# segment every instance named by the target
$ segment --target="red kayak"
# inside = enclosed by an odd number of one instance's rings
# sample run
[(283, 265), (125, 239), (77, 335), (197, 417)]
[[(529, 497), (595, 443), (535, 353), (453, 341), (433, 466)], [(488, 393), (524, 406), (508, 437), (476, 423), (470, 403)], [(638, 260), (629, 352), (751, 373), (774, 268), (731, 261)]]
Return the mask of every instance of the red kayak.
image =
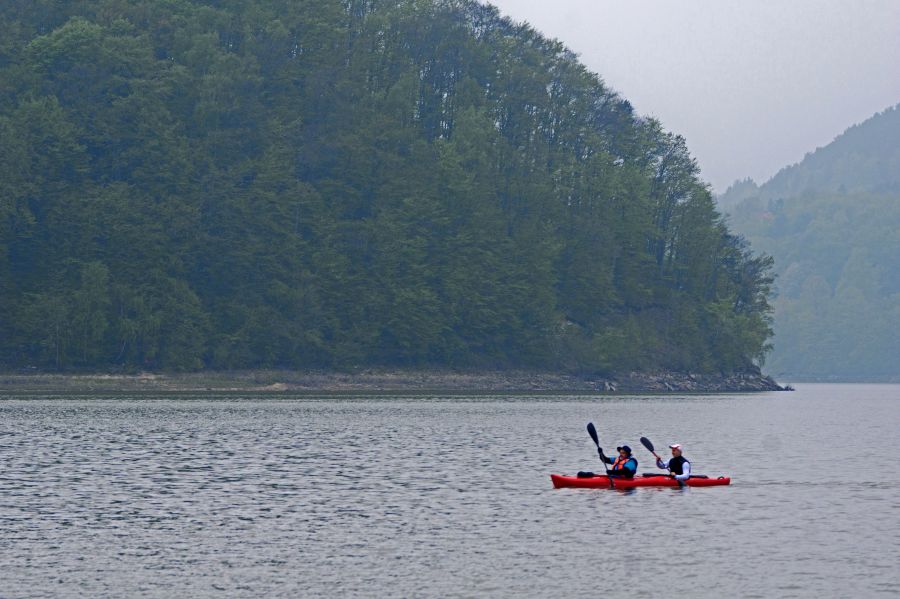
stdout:
[[(636, 477), (631, 479), (613, 477), (611, 486), (610, 478), (604, 475), (597, 475), (587, 478), (581, 478), (574, 476), (567, 476), (551, 474), (551, 479), (555, 488), (571, 487), (586, 488), (600, 488), (627, 489), (652, 486), (657, 487), (679, 487), (678, 482), (668, 475), (657, 475)], [(732, 480), (728, 477), (721, 477), (714, 478), (692, 477), (685, 481), (686, 486), (699, 487), (729, 485)]]

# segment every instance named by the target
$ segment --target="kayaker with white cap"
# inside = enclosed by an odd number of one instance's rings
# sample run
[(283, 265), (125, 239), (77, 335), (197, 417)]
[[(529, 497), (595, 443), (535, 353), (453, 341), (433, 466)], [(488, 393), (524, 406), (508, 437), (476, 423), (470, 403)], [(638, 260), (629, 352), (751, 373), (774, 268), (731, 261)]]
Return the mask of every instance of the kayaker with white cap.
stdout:
[(601, 459), (604, 463), (613, 465), (609, 475), (627, 478), (633, 478), (638, 469), (638, 461), (632, 456), (632, 452), (629, 446), (625, 445), (616, 448), (620, 455), (614, 460), (604, 455), (601, 449), (598, 447)]
[(682, 445), (677, 443), (669, 445), (672, 452), (673, 457), (665, 463), (657, 457), (657, 467), (663, 469), (669, 470), (679, 482), (683, 482), (689, 479), (691, 474), (691, 465), (689, 461), (682, 456)]

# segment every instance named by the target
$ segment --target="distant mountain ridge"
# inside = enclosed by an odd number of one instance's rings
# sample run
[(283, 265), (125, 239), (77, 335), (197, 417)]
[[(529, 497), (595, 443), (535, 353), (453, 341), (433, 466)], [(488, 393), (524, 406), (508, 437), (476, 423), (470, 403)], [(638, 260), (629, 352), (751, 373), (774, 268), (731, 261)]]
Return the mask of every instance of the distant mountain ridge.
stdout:
[(827, 145), (807, 154), (801, 162), (783, 168), (768, 181), (759, 186), (751, 179), (736, 181), (717, 199), (723, 210), (732, 207), (749, 197), (758, 197), (765, 200), (798, 196), (805, 193), (828, 192), (866, 192), (883, 193), (900, 190), (900, 103), (874, 115), (862, 123), (853, 125)]
[(761, 187), (749, 179), (736, 182), (719, 200), (720, 209), (728, 213), (733, 230), (747, 238), (754, 249), (774, 256), (778, 296), (774, 303), (774, 350), (768, 362), (768, 370), (777, 376), (797, 380), (900, 380), (900, 181), (900, 106), (894, 106), (847, 130), (829, 145), (808, 154), (802, 162), (783, 169)]

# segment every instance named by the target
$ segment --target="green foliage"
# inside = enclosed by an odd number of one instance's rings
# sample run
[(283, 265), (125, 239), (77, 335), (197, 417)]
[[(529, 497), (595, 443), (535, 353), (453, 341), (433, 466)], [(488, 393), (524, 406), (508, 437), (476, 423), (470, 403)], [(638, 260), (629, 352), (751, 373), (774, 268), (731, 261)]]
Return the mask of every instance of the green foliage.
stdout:
[(634, 111), (558, 43), (500, 17), (495, 9), (466, 0), (304, 1), (101, 0), (97, 1), (6, 3), (0, 10), (0, 325), (0, 365), (54, 368), (144, 368), (339, 367), (374, 365), (561, 368), (584, 371), (664, 368), (718, 370), (752, 369), (761, 363), (768, 345), (769, 261), (755, 256), (726, 229), (683, 141)]

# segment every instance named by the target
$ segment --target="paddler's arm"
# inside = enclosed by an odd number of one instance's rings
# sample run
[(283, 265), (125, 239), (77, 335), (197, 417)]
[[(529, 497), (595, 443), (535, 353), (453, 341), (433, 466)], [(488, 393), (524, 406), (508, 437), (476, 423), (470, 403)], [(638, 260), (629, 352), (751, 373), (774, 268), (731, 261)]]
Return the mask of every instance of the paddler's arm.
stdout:
[(690, 462), (684, 462), (682, 466), (682, 475), (675, 475), (674, 478), (679, 481), (684, 481), (690, 478), (691, 472), (691, 467)]
[(658, 458), (656, 462), (657, 467), (661, 469), (668, 469), (668, 462), (664, 463), (661, 459)]

